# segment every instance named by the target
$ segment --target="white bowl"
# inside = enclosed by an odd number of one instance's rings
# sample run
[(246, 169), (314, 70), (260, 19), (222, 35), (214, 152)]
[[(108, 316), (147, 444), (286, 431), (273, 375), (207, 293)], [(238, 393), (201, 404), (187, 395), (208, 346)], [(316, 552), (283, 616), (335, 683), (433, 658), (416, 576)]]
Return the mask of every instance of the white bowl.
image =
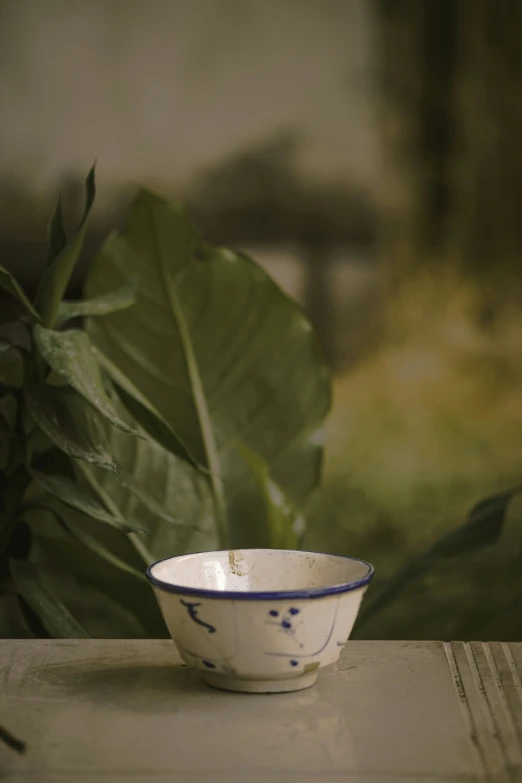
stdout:
[(352, 630), (364, 593), (374, 574), (373, 567), (364, 561), (328, 554), (286, 550), (254, 549), (208, 552), (174, 557), (154, 563), (147, 572), (169, 630), (183, 660), (189, 665), (202, 671), (208, 685), (229, 690), (262, 693), (301, 690), (314, 684), (319, 669), (336, 661)]

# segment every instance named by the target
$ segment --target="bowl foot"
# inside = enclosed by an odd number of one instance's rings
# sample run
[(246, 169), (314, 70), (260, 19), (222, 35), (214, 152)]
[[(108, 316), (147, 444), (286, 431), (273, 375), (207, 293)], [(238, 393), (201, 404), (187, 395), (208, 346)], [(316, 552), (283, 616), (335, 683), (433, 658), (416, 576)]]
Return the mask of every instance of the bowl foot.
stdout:
[(316, 682), (318, 674), (317, 670), (296, 677), (285, 679), (261, 680), (256, 680), (236, 678), (223, 675), (218, 673), (206, 672), (203, 674), (203, 678), (206, 683), (212, 687), (224, 690), (249, 693), (278, 693), (295, 691), (299, 691), (310, 687)]

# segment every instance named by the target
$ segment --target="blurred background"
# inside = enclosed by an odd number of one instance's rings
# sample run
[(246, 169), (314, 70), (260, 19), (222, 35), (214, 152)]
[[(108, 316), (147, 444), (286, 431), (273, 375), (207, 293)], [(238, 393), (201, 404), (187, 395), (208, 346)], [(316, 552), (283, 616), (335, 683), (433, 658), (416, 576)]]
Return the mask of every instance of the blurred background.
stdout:
[[(335, 406), (330, 420), (324, 481), (309, 510), (308, 548), (360, 556), (375, 563), (381, 583), (446, 531), (461, 523), (474, 502), (520, 483), (522, 455), (522, 47), (522, 4), (511, 0), (146, 0), (0, 0), (0, 258), (32, 291), (45, 256), (46, 224), (60, 191), (71, 218), (81, 207), (84, 174), (97, 159), (98, 197), (86, 258), (122, 217), (136, 181), (187, 201), (207, 238), (249, 252), (309, 313), (335, 375)], [(522, 639), (522, 537), (520, 504), (514, 503), (501, 540), (488, 550), (452, 558), (418, 580), (393, 604), (356, 632), (365, 638)], [(80, 291), (81, 267), (73, 285)]]

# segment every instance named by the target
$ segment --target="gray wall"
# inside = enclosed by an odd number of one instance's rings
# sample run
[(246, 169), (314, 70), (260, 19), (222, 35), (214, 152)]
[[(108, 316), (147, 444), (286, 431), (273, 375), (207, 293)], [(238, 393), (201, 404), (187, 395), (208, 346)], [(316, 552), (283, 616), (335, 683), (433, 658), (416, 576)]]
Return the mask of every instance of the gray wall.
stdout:
[(99, 180), (107, 195), (111, 186), (130, 180), (144, 180), (164, 187), (183, 186), (198, 169), (285, 128), (295, 128), (305, 139), (299, 163), (314, 178), (346, 178), (372, 185), (377, 178), (377, 145), (370, 90), (372, 45), (368, 3), (361, 0), (73, 0), (0, 0), (0, 175), (25, 179), (32, 189), (47, 190), (66, 172), (86, 169), (95, 157), (99, 164)]

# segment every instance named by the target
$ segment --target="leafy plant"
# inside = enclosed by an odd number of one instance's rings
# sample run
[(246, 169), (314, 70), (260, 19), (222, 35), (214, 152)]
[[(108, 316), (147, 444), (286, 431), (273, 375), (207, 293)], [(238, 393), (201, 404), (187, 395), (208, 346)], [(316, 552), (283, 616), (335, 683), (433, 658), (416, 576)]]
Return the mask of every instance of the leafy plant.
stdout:
[[(131, 279), (140, 280), (134, 307), (88, 322), (88, 334), (98, 350), (98, 357), (128, 409), (144, 429), (174, 455), (183, 459), (194, 480), (199, 481), (202, 473), (208, 477), (201, 491), (209, 493), (221, 546), (270, 544), (263, 483), (245, 455), (246, 448), (264, 462), (272, 480), (296, 507), (301, 507), (319, 480), (322, 450), (322, 425), (330, 404), (329, 375), (310, 325), (301, 311), (256, 264), (244, 255), (202, 243), (183, 210), (142, 189), (121, 232), (109, 238), (88, 271), (87, 296), (100, 297)], [(194, 493), (177, 507), (183, 516), (194, 513)], [(123, 438), (113, 429), (108, 433), (114, 453), (119, 453)], [(113, 494), (114, 478), (97, 470), (100, 483)], [(135, 483), (140, 483), (140, 467), (134, 468), (127, 456), (126, 466)], [(134, 443), (135, 450), (146, 451), (148, 445)]]
[(426, 550), (401, 567), (374, 595), (358, 616), (355, 635), (359, 634), (364, 626), (400, 597), (409, 586), (423, 576), (436, 570), (438, 566), (445, 564), (449, 559), (469, 554), (497, 543), (502, 534), (510, 504), (514, 497), (520, 493), (520, 488), (513, 489), (493, 495), (478, 502), (470, 511), (464, 523), (440, 537)]
[(7, 298), (0, 322), (0, 595), (14, 600), (33, 636), (86, 637), (83, 617), (74, 617), (54, 568), (57, 563), (134, 615), (144, 635), (165, 636), (164, 624), (142, 571), (158, 557), (229, 546), (298, 546), (304, 528), (300, 510), (319, 481), (322, 452), (322, 425), (330, 405), (330, 379), (312, 330), (303, 313), (256, 264), (244, 255), (203, 243), (182, 207), (140, 189), (122, 230), (110, 236), (88, 269), (85, 300), (77, 302), (64, 301), (69, 281), (81, 252), (95, 195), (94, 169), (87, 176), (85, 210), (79, 226), (68, 240), (60, 203), (50, 223), (48, 259), (33, 303), (9, 271), (0, 267), (0, 286)]

